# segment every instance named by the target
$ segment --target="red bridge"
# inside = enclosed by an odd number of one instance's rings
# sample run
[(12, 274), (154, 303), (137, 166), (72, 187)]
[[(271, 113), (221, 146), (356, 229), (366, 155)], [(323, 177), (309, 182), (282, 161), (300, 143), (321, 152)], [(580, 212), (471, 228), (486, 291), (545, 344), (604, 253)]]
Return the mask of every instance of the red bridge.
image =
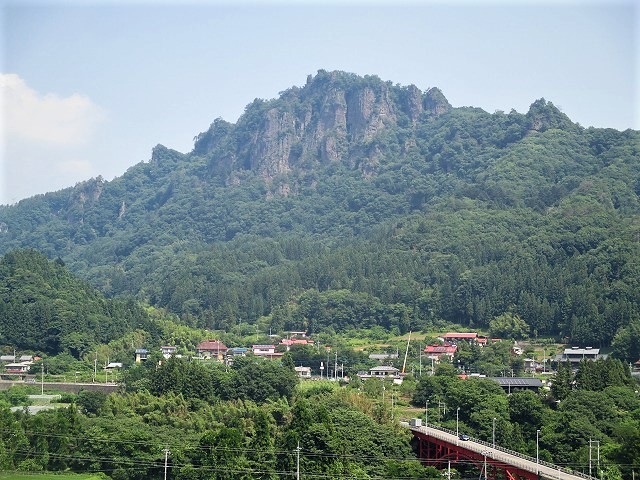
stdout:
[(495, 480), (499, 479), (512, 480), (597, 480), (596, 478), (529, 457), (477, 439), (462, 440), (452, 431), (431, 425), (410, 427), (417, 442), (419, 457), (430, 465), (445, 469), (449, 463), (453, 465), (458, 462), (466, 464), (473, 464), (482, 472), (481, 476), (487, 479)]

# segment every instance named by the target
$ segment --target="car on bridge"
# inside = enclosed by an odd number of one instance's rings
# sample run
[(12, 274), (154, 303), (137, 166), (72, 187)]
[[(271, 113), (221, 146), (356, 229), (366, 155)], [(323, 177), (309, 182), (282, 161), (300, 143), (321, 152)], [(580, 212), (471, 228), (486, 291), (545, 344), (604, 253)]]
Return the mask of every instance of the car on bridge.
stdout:
[(460, 434), (459, 437), (460, 440), (465, 441), (469, 441), (470, 439), (470, 437), (468, 435), (464, 434)]

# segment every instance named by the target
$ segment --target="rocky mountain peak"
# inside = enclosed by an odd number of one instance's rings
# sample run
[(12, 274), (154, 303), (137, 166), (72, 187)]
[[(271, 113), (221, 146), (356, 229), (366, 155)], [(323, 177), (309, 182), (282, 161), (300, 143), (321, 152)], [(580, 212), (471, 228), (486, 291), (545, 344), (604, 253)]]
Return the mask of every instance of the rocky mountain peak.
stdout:
[[(316, 75), (308, 75), (304, 87), (293, 87), (281, 93), (279, 98), (268, 101), (256, 100), (250, 104), (235, 126), (218, 118), (207, 131), (195, 137), (194, 154), (210, 157), (211, 172), (228, 174), (237, 169), (249, 169), (257, 172), (268, 181), (301, 165), (347, 161), (351, 151), (364, 149), (382, 133), (397, 126), (400, 117), (415, 125), (423, 117), (436, 117), (449, 111), (452, 107), (438, 88), (432, 88), (423, 93), (417, 86), (402, 87), (382, 80), (376, 76), (359, 76), (348, 72), (319, 70)], [(375, 149), (364, 153), (364, 157), (377, 156)], [(365, 170), (367, 176), (374, 174), (369, 165)]]

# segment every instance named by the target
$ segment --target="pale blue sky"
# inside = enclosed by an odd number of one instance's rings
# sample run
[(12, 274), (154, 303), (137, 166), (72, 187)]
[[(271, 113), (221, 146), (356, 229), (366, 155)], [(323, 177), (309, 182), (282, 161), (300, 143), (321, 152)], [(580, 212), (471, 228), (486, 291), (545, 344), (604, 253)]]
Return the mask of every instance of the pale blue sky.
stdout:
[(404, 85), (414, 84), (423, 89), (437, 85), (454, 106), (473, 105), (489, 111), (514, 109), (524, 113), (535, 99), (542, 97), (555, 103), (575, 121), (584, 126), (640, 129), (639, 10), (634, 0), (549, 1), (405, 2), (376, 1), (328, 2), (193, 2), (185, 5), (171, 2), (147, 1), (130, 2), (0, 1), (3, 101), (3, 167), (0, 171), (0, 203), (12, 203), (31, 195), (57, 190), (100, 174), (109, 180), (124, 173), (132, 165), (149, 159), (152, 147), (159, 143), (184, 152), (191, 150), (193, 138), (218, 117), (234, 122), (253, 98), (272, 98), (293, 85), (304, 85), (307, 75), (321, 69), (370, 74)]

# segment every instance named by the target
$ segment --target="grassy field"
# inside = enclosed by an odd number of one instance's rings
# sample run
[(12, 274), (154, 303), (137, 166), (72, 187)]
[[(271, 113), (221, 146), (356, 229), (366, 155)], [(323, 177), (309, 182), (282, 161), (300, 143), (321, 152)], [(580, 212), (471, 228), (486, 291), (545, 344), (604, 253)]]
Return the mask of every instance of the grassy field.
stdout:
[(101, 480), (105, 478), (101, 475), (93, 474), (87, 474), (43, 473), (28, 473), (22, 472), (16, 473), (4, 472), (0, 472), (0, 480)]

